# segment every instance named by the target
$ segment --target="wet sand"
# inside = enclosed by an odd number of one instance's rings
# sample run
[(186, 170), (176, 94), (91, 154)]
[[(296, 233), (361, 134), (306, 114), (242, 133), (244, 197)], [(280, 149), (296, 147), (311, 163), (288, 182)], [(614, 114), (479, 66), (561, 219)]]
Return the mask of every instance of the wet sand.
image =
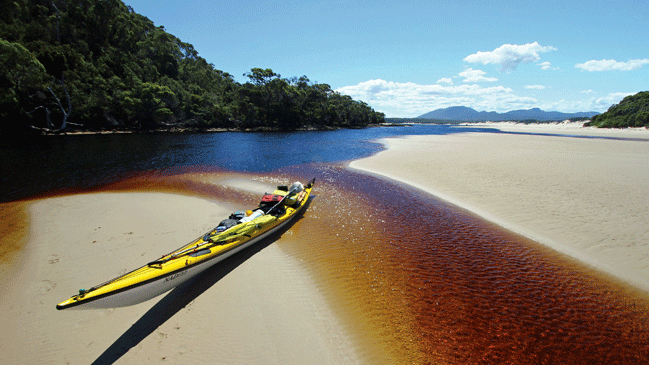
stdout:
[[(245, 363), (352, 363), (359, 361), (351, 342), (314, 283), (301, 264), (283, 251), (281, 238), (273, 243), (262, 243), (226, 261), (200, 278), (149, 301), (130, 307), (105, 310), (56, 310), (54, 306), (83, 288), (100, 283), (141, 265), (204, 233), (238, 207), (209, 199), (158, 192), (130, 192), (85, 193), (27, 202), (28, 241), (11, 257), (13, 265), (3, 264), (3, 284), (0, 294), (1, 323), (0, 338), (0, 363), (14, 364), (117, 363), (136, 364), (167, 361), (177, 364)], [(244, 189), (261, 195), (268, 184), (247, 183)], [(283, 234), (291, 237), (296, 225)], [(235, 178), (230, 185), (240, 186)]]
[[(521, 125), (512, 123), (475, 124), (474, 126), (497, 128), (511, 133), (473, 133), (386, 139), (387, 150), (371, 157), (350, 163), (350, 167), (390, 178), (417, 187), (480, 216), (615, 276), (645, 291), (649, 291), (649, 227), (646, 222), (649, 212), (649, 195), (645, 194), (649, 186), (649, 134), (646, 129), (604, 131), (565, 123), (553, 125)], [(514, 133), (535, 133), (609, 137), (635, 139), (629, 140), (522, 134)]]

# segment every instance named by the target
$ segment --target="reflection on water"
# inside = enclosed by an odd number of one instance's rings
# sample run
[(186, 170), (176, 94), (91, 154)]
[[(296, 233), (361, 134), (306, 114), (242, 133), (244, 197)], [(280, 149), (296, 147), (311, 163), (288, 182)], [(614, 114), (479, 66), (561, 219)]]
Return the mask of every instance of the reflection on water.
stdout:
[[(304, 264), (313, 274), (336, 313), (344, 319), (353, 334), (363, 359), (370, 363), (496, 364), (638, 364), (649, 358), (649, 300), (644, 294), (625, 287), (543, 247), (420, 192), (331, 165), (312, 165), (284, 169), (268, 175), (251, 174), (247, 177), (269, 184), (317, 177), (315, 196), (306, 212), (277, 245)], [(205, 174), (186, 174), (164, 178), (166, 186), (210, 196), (209, 181), (220, 181)]]
[(379, 143), (369, 141), (391, 136), (429, 134), (443, 134), (479, 130), (475, 129), (456, 130), (449, 126), (421, 125), (413, 127), (387, 127), (356, 130), (316, 131), (284, 133), (254, 133), (172, 134), (128, 134), (49, 136), (10, 140), (0, 139), (0, 202), (9, 201), (58, 192), (83, 190), (118, 181), (143, 172), (159, 175), (174, 173), (189, 167), (201, 167), (206, 170), (219, 169), (250, 172), (269, 172), (283, 167), (302, 164), (345, 161), (371, 155), (382, 148)]

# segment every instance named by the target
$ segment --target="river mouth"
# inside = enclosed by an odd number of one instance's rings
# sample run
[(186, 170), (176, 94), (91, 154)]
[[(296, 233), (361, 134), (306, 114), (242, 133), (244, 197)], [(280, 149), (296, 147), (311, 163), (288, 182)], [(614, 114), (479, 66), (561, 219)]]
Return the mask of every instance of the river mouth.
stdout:
[[(25, 172), (23, 159), (11, 159), (25, 180), (4, 178), (9, 192), (17, 197), (34, 196), (31, 191), (17, 191), (25, 181), (32, 183), (38, 197), (105, 191), (162, 191), (194, 196), (225, 203), (235, 210), (257, 204), (262, 190), (297, 180), (305, 182), (316, 176), (314, 197), (306, 211), (276, 243), (281, 250), (303, 264), (337, 316), (352, 336), (364, 363), (441, 363), (445, 364), (490, 363), (536, 364), (541, 363), (599, 364), (640, 363), (649, 356), (649, 297), (644, 293), (547, 248), (410, 187), (349, 170), (330, 161), (327, 155), (304, 157), (301, 163), (285, 167), (266, 164), (271, 160), (294, 161), (289, 158), (272, 155), (272, 139), (295, 138), (279, 135), (245, 135), (230, 144), (188, 136), (174, 137), (161, 149), (156, 139), (146, 136), (92, 137), (99, 147), (91, 153), (94, 159), (77, 156), (71, 174), (58, 171), (70, 157), (91, 144), (84, 139), (82, 148), (74, 145), (87, 136), (52, 143), (51, 149), (62, 156), (57, 162)], [(254, 150), (267, 151), (268, 156), (252, 165), (254, 172), (234, 172), (212, 163), (229, 153), (247, 153)], [(200, 139), (201, 145), (220, 151), (217, 157), (192, 151), (193, 139)], [(125, 154), (117, 153), (138, 139), (152, 139)], [(289, 146), (283, 153), (310, 155), (295, 146)], [(24, 223), (29, 218), (14, 211), (9, 215)], [(4, 214), (12, 202), (0, 204)], [(99, 157), (107, 157), (106, 164), (98, 164)], [(345, 158), (358, 158), (355, 151)]]
[(277, 242), (280, 249), (300, 262), (311, 273), (318, 288), (352, 336), (363, 359), (372, 362), (389, 360), (394, 363), (505, 363), (530, 364), (560, 362), (575, 364), (635, 363), (649, 356), (649, 300), (646, 294), (567, 257), (415, 189), (346, 169), (342, 166), (316, 164), (287, 168), (267, 174), (212, 172), (185, 173), (155, 178), (133, 179), (109, 186), (107, 190), (164, 190), (246, 205), (254, 204), (263, 190), (284, 182), (317, 178), (312, 200), (307, 210)]

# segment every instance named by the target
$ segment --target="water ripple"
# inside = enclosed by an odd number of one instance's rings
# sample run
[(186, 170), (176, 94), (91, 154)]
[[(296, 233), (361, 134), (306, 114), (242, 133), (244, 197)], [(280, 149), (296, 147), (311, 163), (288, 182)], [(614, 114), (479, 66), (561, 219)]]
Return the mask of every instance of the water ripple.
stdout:
[[(317, 186), (317, 196), (300, 226), (299, 237), (302, 242), (294, 253), (311, 264), (319, 280), (323, 280), (343, 312), (362, 335), (359, 342), (367, 346), (384, 347), (392, 362), (398, 359), (419, 363), (476, 364), (508, 363), (633, 364), (649, 357), (649, 302), (646, 296), (553, 251), (422, 193), (340, 168), (328, 168), (314, 172), (327, 176)], [(372, 355), (368, 355), (370, 361), (384, 360)]]

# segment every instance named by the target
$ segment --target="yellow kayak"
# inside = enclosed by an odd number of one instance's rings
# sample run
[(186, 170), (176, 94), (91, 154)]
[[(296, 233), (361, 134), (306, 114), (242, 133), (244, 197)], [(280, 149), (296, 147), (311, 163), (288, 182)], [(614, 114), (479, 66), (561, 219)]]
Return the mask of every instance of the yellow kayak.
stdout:
[(187, 281), (206, 269), (239, 251), (248, 247), (279, 230), (291, 221), (306, 205), (315, 181), (315, 178), (305, 186), (298, 182), (294, 183), (291, 187), (281, 186), (271, 194), (264, 195), (260, 204), (254, 211), (236, 212), (214, 229), (194, 241), (135, 270), (87, 290), (80, 290), (78, 294), (55, 306), (60, 310), (71, 308), (78, 309), (91, 309), (120, 307), (134, 305), (155, 297)]

